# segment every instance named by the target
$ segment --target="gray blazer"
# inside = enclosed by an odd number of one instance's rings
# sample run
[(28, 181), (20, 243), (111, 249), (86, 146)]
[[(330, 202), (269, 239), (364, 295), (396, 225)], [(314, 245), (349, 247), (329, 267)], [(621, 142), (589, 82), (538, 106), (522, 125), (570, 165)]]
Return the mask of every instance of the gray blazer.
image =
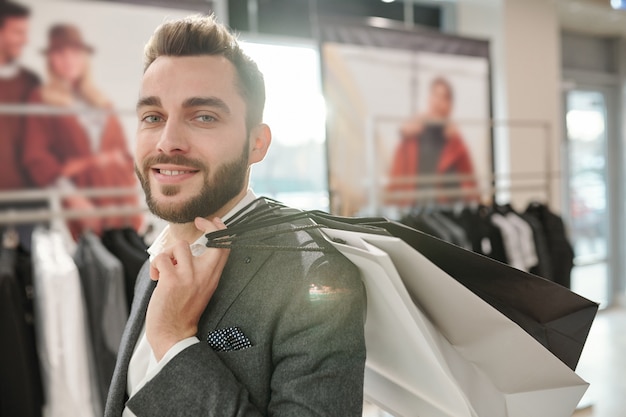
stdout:
[[(105, 417), (119, 417), (126, 405), (139, 417), (263, 416), (290, 417), (324, 416), (353, 417), (362, 415), (365, 346), (363, 330), (365, 315), (365, 291), (356, 267), (338, 252), (303, 252), (233, 248), (218, 287), (201, 319), (197, 336), (201, 342), (186, 349), (170, 361), (165, 368), (128, 401), (126, 394), (126, 384), (129, 361), (144, 323), (147, 306), (155, 285), (150, 279), (147, 264), (140, 272), (135, 291), (135, 299), (124, 334), (106, 406)], [(206, 342), (209, 335), (229, 327), (238, 327), (253, 345), (244, 349), (228, 351), (216, 351)], [(317, 231), (295, 231), (268, 239), (263, 243), (280, 246), (319, 246), (322, 238)]]

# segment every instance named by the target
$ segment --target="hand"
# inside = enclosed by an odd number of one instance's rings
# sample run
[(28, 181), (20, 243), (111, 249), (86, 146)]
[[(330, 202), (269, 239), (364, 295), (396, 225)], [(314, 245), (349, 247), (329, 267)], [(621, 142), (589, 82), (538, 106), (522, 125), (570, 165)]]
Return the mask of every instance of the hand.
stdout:
[(402, 125), (400, 130), (402, 137), (407, 138), (412, 138), (421, 134), (424, 128), (424, 120), (423, 116), (417, 116), (407, 121)]
[[(82, 213), (89, 213), (94, 210), (95, 206), (88, 198), (78, 195), (74, 195), (65, 198), (64, 201), (66, 207), (70, 209), (79, 211)], [(89, 230), (96, 234), (100, 235), (102, 231), (102, 219), (89, 217), (80, 217), (78, 220), (83, 229)]]
[[(146, 318), (146, 336), (151, 346), (156, 359), (160, 360), (171, 347), (181, 340), (197, 335), (197, 326), (201, 316), (212, 297), (217, 287), (230, 250), (209, 248), (201, 256), (193, 257), (187, 242), (179, 241), (172, 247), (164, 251), (152, 261), (150, 273), (151, 279), (158, 282), (148, 306)], [(208, 220), (196, 217), (195, 226), (204, 233), (227, 228), (220, 219)]]

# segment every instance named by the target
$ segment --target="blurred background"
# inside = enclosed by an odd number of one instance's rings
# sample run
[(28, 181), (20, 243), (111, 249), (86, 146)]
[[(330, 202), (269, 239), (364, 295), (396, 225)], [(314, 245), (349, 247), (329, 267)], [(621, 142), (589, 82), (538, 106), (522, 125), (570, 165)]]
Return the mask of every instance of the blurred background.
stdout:
[[(275, 136), (267, 160), (253, 167), (251, 185), (257, 195), (265, 195), (303, 209), (322, 209), (339, 215), (387, 216), (555, 281), (599, 303), (602, 309), (581, 362), (579, 373), (593, 383), (582, 414), (604, 417), (626, 416), (616, 376), (626, 365), (620, 354), (626, 343), (618, 334), (626, 319), (622, 313), (626, 292), (626, 194), (625, 167), (626, 2), (616, 0), (134, 0), (20, 0), (0, 25), (0, 229), (13, 232), (28, 252), (35, 226), (53, 224), (62, 229), (69, 252), (87, 231), (103, 239), (114, 230), (135, 234), (145, 243), (152, 241), (164, 224), (148, 214), (131, 166), (136, 126), (135, 105), (142, 68), (142, 47), (160, 22), (197, 13), (212, 13), (238, 33), (243, 47), (264, 73), (267, 91), (265, 119)], [(527, 223), (534, 252), (520, 261), (507, 241), (507, 227), (492, 217), (515, 215)], [(443, 216), (462, 229), (466, 240), (450, 237), (457, 235), (431, 219)], [(69, 84), (77, 86), (78, 95), (67, 90)], [(469, 226), (478, 224), (485, 230), (479, 233)]]

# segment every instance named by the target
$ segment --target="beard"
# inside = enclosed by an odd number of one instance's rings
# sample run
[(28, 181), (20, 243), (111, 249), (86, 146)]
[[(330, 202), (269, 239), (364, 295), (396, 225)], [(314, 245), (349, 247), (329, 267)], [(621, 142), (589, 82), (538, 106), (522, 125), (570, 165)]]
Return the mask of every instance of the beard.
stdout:
[[(244, 150), (239, 158), (224, 164), (216, 168), (211, 176), (211, 171), (202, 161), (180, 155), (167, 156), (163, 154), (143, 160), (142, 169), (135, 165), (135, 170), (145, 194), (148, 207), (153, 214), (171, 223), (190, 223), (197, 217), (207, 218), (216, 213), (241, 192), (247, 180), (249, 152), (248, 147), (244, 145)], [(169, 164), (185, 166), (196, 169), (203, 178), (203, 186), (198, 194), (183, 201), (172, 203), (158, 203), (154, 197), (149, 178), (150, 167), (156, 164)], [(160, 192), (165, 196), (171, 197), (180, 193), (183, 187), (179, 185), (160, 185)]]

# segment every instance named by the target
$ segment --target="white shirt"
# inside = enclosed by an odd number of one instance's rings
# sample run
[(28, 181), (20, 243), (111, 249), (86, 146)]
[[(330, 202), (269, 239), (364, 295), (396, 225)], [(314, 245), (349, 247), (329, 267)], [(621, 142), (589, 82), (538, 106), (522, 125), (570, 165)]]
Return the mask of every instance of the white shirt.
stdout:
[(41, 365), (43, 386), (46, 400), (43, 410), (44, 417), (56, 417), (77, 416), (94, 417), (102, 413), (102, 408), (92, 380), (90, 376), (89, 339), (85, 308), (78, 269), (73, 260), (66, 250), (60, 232), (52, 230), (48, 231), (38, 228), (33, 233), (32, 255), (33, 261), (33, 280), (35, 291), (35, 326), (37, 338), (37, 348)]
[(20, 68), (16, 61), (4, 65), (0, 65), (0, 79), (10, 79), (15, 77), (18, 75)]
[[(136, 393), (162, 370), (168, 362), (181, 352), (190, 346), (200, 342), (198, 338), (194, 336), (180, 341), (170, 348), (159, 362), (157, 361), (145, 334), (145, 322), (129, 364), (127, 380), (127, 393), (130, 399)], [(170, 226), (168, 224), (148, 250), (151, 261), (173, 243), (169, 231)], [(221, 220), (226, 221), (252, 202), (258, 197), (249, 189), (247, 193)], [(194, 256), (199, 256), (207, 249), (206, 244), (207, 240), (204, 234), (189, 246)], [(126, 407), (123, 412), (122, 417), (137, 417)]]

